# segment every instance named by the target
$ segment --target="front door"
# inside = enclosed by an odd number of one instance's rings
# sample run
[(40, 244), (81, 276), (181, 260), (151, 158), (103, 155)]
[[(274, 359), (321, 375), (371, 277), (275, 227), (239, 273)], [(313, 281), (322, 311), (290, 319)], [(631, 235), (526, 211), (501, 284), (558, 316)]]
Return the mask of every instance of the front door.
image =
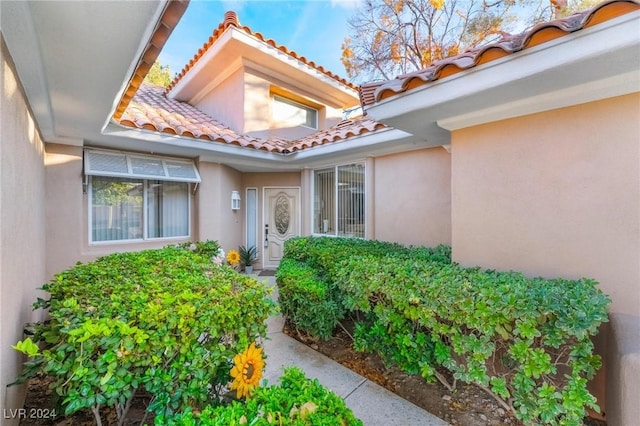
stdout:
[(284, 243), (289, 238), (300, 235), (300, 188), (283, 187), (281, 188), (264, 188), (264, 210), (265, 214), (263, 236), (264, 258), (264, 269), (275, 269), (278, 265), (283, 255)]

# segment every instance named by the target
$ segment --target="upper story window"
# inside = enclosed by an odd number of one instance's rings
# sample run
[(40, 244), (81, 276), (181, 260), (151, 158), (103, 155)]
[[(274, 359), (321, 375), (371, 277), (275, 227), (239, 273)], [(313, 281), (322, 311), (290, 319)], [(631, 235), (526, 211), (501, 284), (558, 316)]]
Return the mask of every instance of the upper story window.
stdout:
[(190, 236), (191, 221), (190, 182), (200, 182), (200, 177), (194, 163), (190, 161), (93, 150), (85, 150), (85, 174), (88, 178), (89, 208), (89, 238), (91, 243), (171, 238), (184, 238)]
[(317, 234), (365, 238), (365, 166), (361, 163), (357, 163), (316, 170), (314, 172), (313, 197), (314, 201), (313, 232)]
[(314, 129), (318, 129), (318, 110), (313, 108), (278, 95), (274, 95), (272, 105), (272, 120), (279, 126), (305, 126)]

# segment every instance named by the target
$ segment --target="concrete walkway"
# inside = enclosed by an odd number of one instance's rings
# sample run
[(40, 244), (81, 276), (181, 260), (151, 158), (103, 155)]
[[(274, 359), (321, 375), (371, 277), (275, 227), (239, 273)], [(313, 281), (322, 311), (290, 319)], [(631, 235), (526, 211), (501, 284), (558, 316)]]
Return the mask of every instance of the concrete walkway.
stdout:
[[(267, 357), (264, 377), (270, 385), (276, 383), (281, 375), (284, 367), (296, 366), (302, 369), (309, 378), (317, 378), (321, 384), (343, 398), (356, 417), (362, 420), (366, 426), (416, 426), (447, 425), (446, 422), (363, 377), (283, 333), (284, 320), (280, 315), (268, 319), (268, 337), (264, 344), (264, 351)], [(270, 286), (275, 286), (275, 277), (257, 277)], [(273, 296), (277, 301), (277, 291), (275, 287)]]

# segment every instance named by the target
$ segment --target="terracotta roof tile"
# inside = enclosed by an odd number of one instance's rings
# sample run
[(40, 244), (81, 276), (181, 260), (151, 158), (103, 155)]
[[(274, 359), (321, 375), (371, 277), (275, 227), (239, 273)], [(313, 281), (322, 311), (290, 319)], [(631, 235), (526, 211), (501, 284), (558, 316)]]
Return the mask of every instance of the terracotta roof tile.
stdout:
[(274, 40), (265, 38), (261, 33), (252, 31), (248, 26), (241, 26), (235, 12), (229, 11), (225, 13), (223, 22), (214, 29), (212, 34), (189, 62), (173, 80), (166, 90), (167, 94), (188, 72), (207, 51), (222, 35), (229, 27), (234, 27), (281, 51), (295, 59), (337, 81), (355, 90), (359, 90), (357, 86), (320, 66), (316, 65), (314, 61), (309, 61), (306, 57), (302, 56), (282, 45), (278, 45)]
[(187, 103), (167, 98), (164, 88), (143, 82), (118, 123), (125, 126), (214, 142), (235, 145), (247, 148), (285, 154), (313, 147), (347, 140), (347, 139), (384, 128), (384, 125), (362, 116), (342, 121), (329, 129), (316, 132), (306, 137), (294, 141), (278, 138), (263, 139), (239, 134), (196, 108)]
[(339, 124), (326, 130), (319, 131), (308, 136), (292, 142), (289, 148), (290, 151), (293, 152), (308, 148), (327, 144), (345, 140), (353, 137), (358, 136), (384, 128), (385, 126), (366, 117), (361, 116), (341, 121)]
[(160, 51), (187, 8), (190, 0), (174, 0), (167, 3), (164, 10), (144, 51), (122, 96), (115, 109), (113, 116), (114, 120), (119, 120), (136, 92), (141, 83), (158, 56)]
[(640, 9), (640, 4), (632, 0), (612, 0), (565, 18), (539, 24), (520, 34), (507, 36), (496, 42), (483, 46), (471, 49), (458, 55), (435, 62), (427, 68), (400, 76), (392, 80), (386, 81), (379, 81), (365, 84), (360, 87), (360, 98), (362, 106), (367, 106), (398, 94), (494, 60), (507, 56), (524, 49), (532, 47), (608, 20)]

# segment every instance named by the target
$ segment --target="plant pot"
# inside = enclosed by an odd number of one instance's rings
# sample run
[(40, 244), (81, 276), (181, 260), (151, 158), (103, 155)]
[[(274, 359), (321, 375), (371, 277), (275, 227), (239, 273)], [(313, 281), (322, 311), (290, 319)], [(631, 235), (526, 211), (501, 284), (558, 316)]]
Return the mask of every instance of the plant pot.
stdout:
[(252, 274), (253, 272), (253, 266), (251, 265), (252, 266), (247, 265), (246, 267), (245, 265), (245, 273), (248, 274)]

